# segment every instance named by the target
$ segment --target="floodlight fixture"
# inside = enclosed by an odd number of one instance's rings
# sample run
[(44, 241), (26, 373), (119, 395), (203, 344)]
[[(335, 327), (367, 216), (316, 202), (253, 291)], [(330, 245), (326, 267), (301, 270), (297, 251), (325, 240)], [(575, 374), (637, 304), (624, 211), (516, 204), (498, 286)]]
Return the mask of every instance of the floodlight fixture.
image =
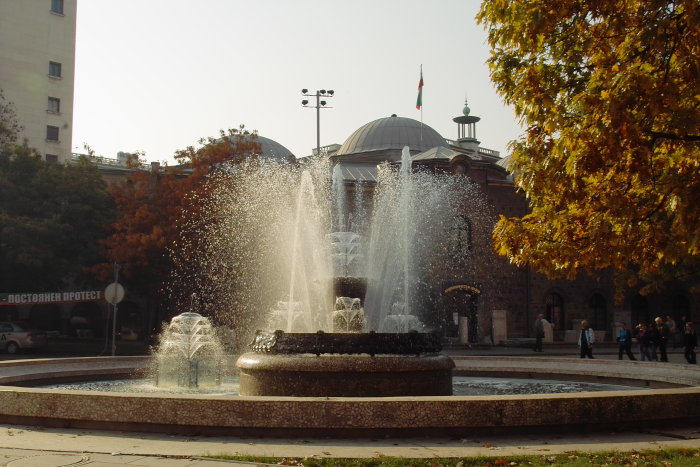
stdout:
[[(332, 108), (327, 106), (327, 100), (320, 100), (320, 96), (327, 97), (334, 97), (334, 90), (324, 90), (326, 89), (317, 90), (315, 94), (308, 94), (309, 90), (303, 87), (302, 92), (303, 96), (316, 97), (316, 105), (311, 107), (316, 109), (317, 113), (317, 137), (316, 154), (320, 154), (320, 108)], [(304, 107), (308, 107), (309, 100), (305, 99), (301, 101), (301, 102)]]

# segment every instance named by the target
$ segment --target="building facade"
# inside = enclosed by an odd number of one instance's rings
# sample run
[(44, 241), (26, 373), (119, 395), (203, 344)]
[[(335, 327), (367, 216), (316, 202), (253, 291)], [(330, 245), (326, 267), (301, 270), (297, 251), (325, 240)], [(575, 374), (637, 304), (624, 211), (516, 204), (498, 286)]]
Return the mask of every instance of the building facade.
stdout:
[[(554, 341), (576, 342), (581, 320), (587, 319), (603, 339), (614, 340), (621, 322), (632, 328), (640, 322), (651, 322), (656, 316), (670, 316), (678, 323), (700, 319), (699, 309), (700, 297), (683, 284), (671, 284), (665, 291), (644, 297), (635, 290), (628, 291), (622, 304), (615, 304), (615, 288), (610, 270), (594, 277), (581, 274), (576, 280), (552, 280), (527, 268), (517, 268), (493, 253), (493, 239), (489, 235), (473, 239), (476, 266), (469, 268), (446, 264), (443, 272), (437, 270), (434, 277), (435, 313), (445, 337), (471, 343), (498, 343), (502, 340), (533, 337), (533, 322), (540, 313), (553, 325)], [(348, 193), (347, 205), (351, 205), (357, 189), (364, 190), (370, 197), (376, 183), (377, 165), (385, 162), (396, 163), (400, 160), (402, 147), (409, 146), (413, 166), (436, 172), (466, 176), (480, 187), (494, 223), (498, 216), (521, 217), (528, 212), (527, 200), (523, 193), (517, 191), (508, 168), (508, 158), (501, 158), (499, 152), (481, 147), (476, 131), (479, 120), (466, 105), (461, 115), (454, 118), (457, 139), (447, 139), (422, 122), (394, 115), (367, 123), (351, 134), (342, 145), (329, 145), (322, 150), (341, 169)], [(459, 217), (469, 220), (468, 201), (464, 200), (465, 211)], [(461, 328), (462, 317), (468, 325)], [(456, 235), (460, 235), (460, 228), (455, 226)], [(504, 327), (495, 333), (494, 326)], [(463, 231), (471, 231), (469, 224)]]
[(72, 144), (77, 0), (3, 0), (0, 4), (0, 86), (7, 100), (14, 104), (19, 123), (23, 129), (19, 138), (26, 138), (30, 147), (36, 148), (47, 162), (67, 162), (71, 159)]

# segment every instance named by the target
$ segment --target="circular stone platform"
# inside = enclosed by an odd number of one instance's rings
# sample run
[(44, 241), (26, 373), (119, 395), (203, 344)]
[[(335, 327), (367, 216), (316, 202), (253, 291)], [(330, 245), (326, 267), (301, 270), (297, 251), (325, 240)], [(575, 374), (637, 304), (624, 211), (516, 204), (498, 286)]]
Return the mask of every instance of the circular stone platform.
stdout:
[(407, 356), (379, 355), (373, 357), (368, 355), (344, 355), (282, 354), (274, 355), (250, 352), (239, 357), (236, 365), (240, 372), (240, 395), (245, 396), (305, 396), (330, 397), (434, 396), (452, 396), (452, 370), (455, 365), (449, 357), (441, 355)]
[(138, 377), (149, 364), (149, 357), (82, 358), (0, 361), (0, 423), (9, 424), (173, 433), (198, 433), (236, 435), (302, 437), (311, 436), (334, 437), (469, 435), (498, 432), (511, 433), (592, 429), (609, 430), (619, 426), (658, 426), (665, 422), (698, 422), (700, 418), (700, 372), (699, 366), (648, 362), (627, 362), (562, 358), (498, 357), (455, 357), (455, 373), (460, 375), (527, 376), (606, 382), (621, 380), (649, 388), (666, 387), (662, 389), (579, 393), (495, 396), (357, 397), (295, 397), (121, 393), (43, 389), (17, 386), (52, 382), (120, 378), (130, 372)]

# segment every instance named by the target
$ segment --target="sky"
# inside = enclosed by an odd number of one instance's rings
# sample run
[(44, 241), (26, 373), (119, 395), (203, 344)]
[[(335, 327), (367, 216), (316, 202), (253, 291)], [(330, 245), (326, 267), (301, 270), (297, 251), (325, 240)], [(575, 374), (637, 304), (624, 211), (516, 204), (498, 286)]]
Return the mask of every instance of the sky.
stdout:
[[(489, 78), (487, 33), (474, 19), (480, 4), (479, 0), (253, 0), (119, 0), (78, 0), (73, 139), (74, 152), (82, 152), (86, 143), (99, 155), (115, 158), (118, 151), (145, 153), (146, 161), (172, 162), (176, 150), (198, 145), (198, 140), (241, 125), (281, 144), (298, 157), (308, 156), (316, 145), (316, 109), (302, 107), (301, 89), (335, 91), (320, 114), (320, 145), (342, 144), (355, 130), (368, 122), (395, 114), (424, 122), (449, 139), (457, 139), (457, 126), (451, 119), (461, 114), (466, 98), (472, 114), (481, 117), (476, 134), (482, 146), (506, 153), (508, 142), (523, 133), (511, 108), (504, 105)], [(423, 111), (416, 110), (417, 86), (423, 66)]]

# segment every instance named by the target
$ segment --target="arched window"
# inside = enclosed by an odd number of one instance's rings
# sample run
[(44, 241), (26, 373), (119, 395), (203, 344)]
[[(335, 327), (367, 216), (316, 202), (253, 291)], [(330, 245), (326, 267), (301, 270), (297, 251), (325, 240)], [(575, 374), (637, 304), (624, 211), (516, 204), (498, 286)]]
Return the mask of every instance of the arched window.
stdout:
[(464, 175), (466, 174), (468, 169), (466, 165), (462, 163), (458, 163), (454, 165), (453, 169), (453, 173), (457, 175)]
[(566, 328), (565, 323), (564, 302), (560, 294), (553, 292), (547, 295), (545, 303), (546, 306), (545, 311), (545, 318), (554, 325), (554, 330), (556, 336), (557, 334), (560, 338), (564, 335)]
[(455, 218), (455, 224), (454, 228), (455, 232), (455, 247), (456, 253), (471, 252), (473, 248), (472, 239), (472, 223), (468, 216), (464, 215), (457, 215)]
[(600, 330), (606, 330), (608, 325), (607, 310), (606, 300), (600, 293), (594, 293), (589, 300), (590, 318), (590, 323), (593, 329)]

